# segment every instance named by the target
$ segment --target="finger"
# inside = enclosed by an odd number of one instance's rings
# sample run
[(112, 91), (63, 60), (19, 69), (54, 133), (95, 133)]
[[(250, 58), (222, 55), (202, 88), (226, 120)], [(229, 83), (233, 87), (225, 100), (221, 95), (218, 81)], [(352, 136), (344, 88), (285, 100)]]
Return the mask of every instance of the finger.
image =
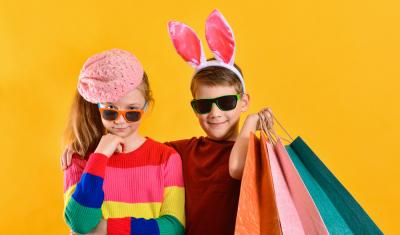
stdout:
[(260, 113), (257, 113), (258, 120), (257, 123), (257, 130), (261, 130), (265, 127), (263, 127), (263, 123), (262, 118)]
[(272, 127), (274, 123), (274, 121), (272, 115), (268, 112), (265, 113), (267, 125), (269, 129), (272, 128)]
[(268, 118), (272, 118), (272, 114), (269, 109), (267, 109), (263, 111), (265, 112), (265, 113)]
[(66, 162), (68, 168), (70, 165), (71, 165), (73, 153), (74, 153), (70, 147), (69, 146), (68, 151), (66, 157)]
[(264, 110), (262, 113), (263, 113), (264, 119), (266, 122), (267, 126), (269, 129), (273, 127), (274, 122), (273, 117), (271, 113), (269, 108), (265, 109)]
[(124, 153), (125, 151), (125, 144), (123, 143), (120, 144), (121, 148), (121, 152)]
[(119, 144), (116, 149), (115, 152), (120, 153), (122, 153), (122, 148), (121, 144)]
[(265, 122), (264, 117), (261, 113), (258, 113), (259, 117), (260, 125), (261, 129), (266, 130)]
[(121, 137), (114, 135), (113, 136), (113, 143), (116, 144), (116, 149), (115, 151), (119, 153), (123, 153), (125, 148), (124, 149), (125, 145), (125, 139)]
[(67, 147), (63, 152), (60, 158), (62, 159), (60, 159), (61, 169), (64, 170), (66, 169), (65, 156), (67, 152)]
[(121, 137), (114, 135), (114, 139), (113, 140), (117, 143), (121, 145), (121, 144), (125, 144), (125, 139)]
[(263, 122), (264, 120), (264, 122), (267, 121), (268, 117), (265, 111), (263, 110), (259, 112), (259, 115)]

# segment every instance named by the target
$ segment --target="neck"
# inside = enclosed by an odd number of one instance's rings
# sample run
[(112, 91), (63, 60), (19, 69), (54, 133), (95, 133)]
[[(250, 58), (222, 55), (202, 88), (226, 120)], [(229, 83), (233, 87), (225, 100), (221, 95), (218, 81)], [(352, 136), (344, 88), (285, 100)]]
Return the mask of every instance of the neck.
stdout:
[(234, 126), (234, 128), (228, 132), (226, 138), (223, 138), (229, 141), (236, 141), (237, 138), (239, 134), (239, 126), (238, 124)]
[(124, 149), (124, 152), (129, 152), (133, 151), (142, 145), (146, 140), (146, 138), (142, 136), (136, 131), (135, 133), (131, 134), (131, 135), (124, 138), (125, 139), (125, 143), (126, 145)]

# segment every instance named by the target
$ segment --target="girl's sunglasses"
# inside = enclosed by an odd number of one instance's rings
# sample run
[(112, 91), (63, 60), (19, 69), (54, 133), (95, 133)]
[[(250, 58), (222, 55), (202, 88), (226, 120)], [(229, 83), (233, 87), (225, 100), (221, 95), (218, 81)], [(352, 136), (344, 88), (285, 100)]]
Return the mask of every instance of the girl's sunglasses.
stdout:
[(127, 122), (136, 122), (140, 120), (144, 112), (144, 110), (146, 106), (146, 104), (145, 104), (143, 109), (122, 110), (118, 110), (116, 109), (103, 107), (101, 104), (98, 104), (99, 110), (101, 114), (102, 118), (108, 121), (113, 121), (118, 119), (121, 114)]
[(199, 114), (206, 114), (210, 112), (212, 108), (212, 104), (215, 103), (219, 109), (223, 111), (227, 111), (235, 109), (237, 104), (237, 101), (240, 100), (240, 94), (235, 94), (237, 95), (228, 95), (215, 98), (211, 99), (194, 99), (191, 101), (191, 105), (195, 112)]

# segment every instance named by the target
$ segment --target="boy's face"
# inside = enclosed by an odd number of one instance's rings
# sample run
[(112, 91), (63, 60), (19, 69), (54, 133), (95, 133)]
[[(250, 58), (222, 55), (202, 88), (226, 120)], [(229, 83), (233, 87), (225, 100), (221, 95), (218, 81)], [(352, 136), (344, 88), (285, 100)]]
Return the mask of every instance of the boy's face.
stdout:
[[(239, 129), (239, 121), (241, 113), (247, 111), (249, 103), (249, 98), (247, 94), (241, 95), (241, 97), (236, 106), (233, 110), (225, 111), (220, 110), (214, 102), (212, 105), (211, 111), (206, 114), (200, 114), (196, 113), (196, 115), (199, 120), (200, 125), (206, 133), (209, 138), (216, 140), (229, 140), (234, 141), (238, 135)], [(233, 86), (221, 85), (213, 86), (198, 84), (197, 88), (195, 92), (195, 99), (206, 99), (215, 98), (228, 95), (234, 95), (238, 93)]]

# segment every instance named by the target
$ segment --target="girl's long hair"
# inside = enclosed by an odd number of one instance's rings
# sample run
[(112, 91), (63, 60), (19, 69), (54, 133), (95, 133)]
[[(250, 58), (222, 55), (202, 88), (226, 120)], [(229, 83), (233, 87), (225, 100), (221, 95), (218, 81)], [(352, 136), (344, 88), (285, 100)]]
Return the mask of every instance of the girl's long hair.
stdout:
[(81, 157), (87, 159), (89, 153), (93, 152), (97, 146), (101, 138), (106, 131), (103, 125), (101, 120), (100, 113), (96, 104), (91, 103), (87, 101), (76, 91), (76, 92), (71, 109), (69, 118), (66, 130), (65, 129), (64, 142), (65, 146)]

